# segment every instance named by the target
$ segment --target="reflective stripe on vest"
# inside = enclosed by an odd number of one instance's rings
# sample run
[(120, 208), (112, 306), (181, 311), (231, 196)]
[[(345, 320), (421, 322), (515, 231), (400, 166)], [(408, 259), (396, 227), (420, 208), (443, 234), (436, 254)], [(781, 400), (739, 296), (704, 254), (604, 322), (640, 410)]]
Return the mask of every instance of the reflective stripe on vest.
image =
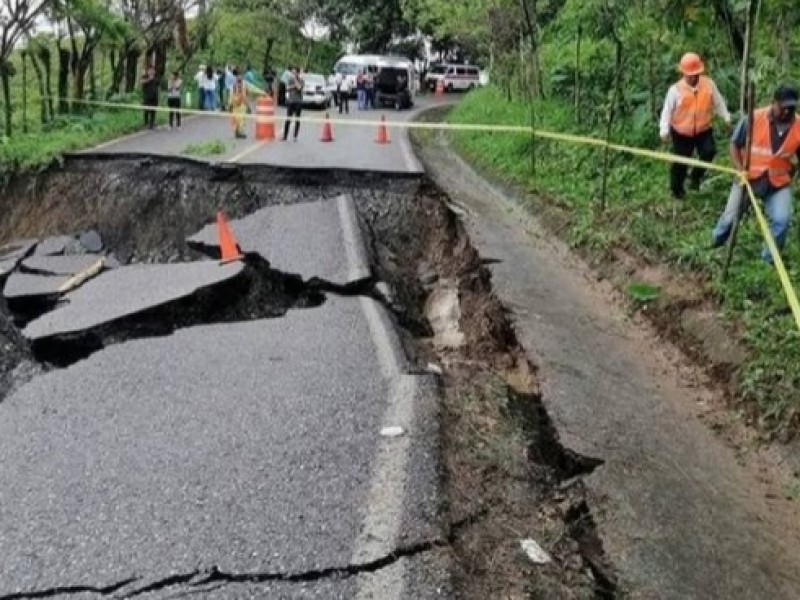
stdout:
[(771, 134), (770, 107), (756, 110), (753, 117), (751, 157), (748, 176), (751, 181), (757, 179), (767, 172), (771, 186), (779, 189), (790, 184), (792, 167), (791, 159), (800, 147), (800, 121), (795, 120), (786, 134), (783, 143), (776, 153), (772, 151)]
[(684, 136), (693, 137), (710, 129), (713, 115), (713, 90), (711, 82), (707, 77), (700, 76), (696, 89), (692, 89), (683, 78), (677, 83), (678, 99), (671, 117), (671, 125), (674, 130)]

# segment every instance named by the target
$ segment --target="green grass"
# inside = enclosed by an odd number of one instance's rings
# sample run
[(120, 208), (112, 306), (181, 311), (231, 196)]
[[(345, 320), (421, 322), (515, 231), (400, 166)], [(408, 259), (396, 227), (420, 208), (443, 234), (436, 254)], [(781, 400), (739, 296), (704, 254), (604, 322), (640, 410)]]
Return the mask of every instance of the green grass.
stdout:
[(206, 141), (187, 145), (182, 152), (185, 154), (197, 156), (209, 156), (223, 154), (228, 151), (227, 145), (222, 140), (215, 140), (211, 141)]
[[(550, 199), (572, 213), (570, 240), (575, 245), (601, 254), (615, 247), (626, 248), (655, 263), (665, 263), (675, 270), (701, 274), (723, 307), (725, 318), (740, 329), (752, 355), (739, 376), (740, 397), (757, 405), (767, 427), (796, 429), (800, 418), (800, 338), (776, 273), (760, 261), (761, 238), (753, 218), (743, 224), (728, 283), (723, 285), (720, 274), (725, 251), (709, 249), (710, 232), (726, 200), (731, 181), (728, 176), (710, 173), (700, 192), (690, 193), (683, 203), (672, 200), (668, 192), (669, 164), (620, 154), (612, 155), (606, 210), (601, 212), (599, 202), (603, 149), (537, 138), (532, 142), (530, 135), (457, 131), (451, 137), (457, 149), (480, 167), (489, 170), (532, 194)], [(529, 125), (530, 109), (523, 101), (507, 101), (497, 89), (489, 87), (470, 94), (449, 115), (450, 122)], [(536, 129), (603, 137), (603, 132), (576, 128), (570, 103), (542, 102), (536, 106)], [(656, 125), (632, 119), (622, 122), (613, 136), (614, 142), (655, 148)], [(794, 224), (784, 254), (793, 283), (800, 277), (800, 226)], [(725, 159), (726, 140), (718, 139), (718, 162)], [(536, 153), (535, 176), (530, 162), (532, 143)]]

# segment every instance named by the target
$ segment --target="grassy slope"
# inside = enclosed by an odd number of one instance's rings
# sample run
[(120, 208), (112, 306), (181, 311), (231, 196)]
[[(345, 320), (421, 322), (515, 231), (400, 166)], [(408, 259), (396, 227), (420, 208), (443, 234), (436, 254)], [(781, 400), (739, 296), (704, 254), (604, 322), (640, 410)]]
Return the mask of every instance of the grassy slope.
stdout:
[[(654, 263), (665, 263), (674, 269), (703, 274), (716, 298), (723, 301), (724, 315), (743, 332), (744, 340), (753, 352), (738, 379), (741, 396), (759, 407), (761, 415), (770, 426), (795, 429), (800, 411), (800, 338), (774, 271), (758, 260), (761, 239), (753, 219), (749, 219), (743, 229), (728, 284), (722, 284), (719, 276), (725, 252), (708, 250), (711, 229), (726, 199), (730, 183), (728, 176), (711, 174), (700, 193), (691, 194), (684, 203), (675, 203), (668, 194), (668, 164), (619, 155), (613, 157), (605, 214), (597, 210), (602, 168), (602, 150), (536, 139), (536, 176), (531, 175), (530, 142), (529, 136), (461, 131), (453, 134), (454, 145), (472, 162), (529, 191), (551, 199), (572, 213), (570, 241), (598, 253), (620, 246)], [(496, 89), (486, 88), (469, 95), (449, 116), (451, 122), (476, 123), (529, 124), (530, 109), (521, 102), (508, 102)], [(536, 107), (537, 129), (574, 133), (576, 129), (569, 106), (544, 103)], [(792, 281), (798, 281), (800, 267), (800, 228), (793, 226), (785, 253)], [(628, 128), (615, 133), (615, 141), (640, 144)], [(725, 155), (725, 140), (719, 140), (720, 156)]]

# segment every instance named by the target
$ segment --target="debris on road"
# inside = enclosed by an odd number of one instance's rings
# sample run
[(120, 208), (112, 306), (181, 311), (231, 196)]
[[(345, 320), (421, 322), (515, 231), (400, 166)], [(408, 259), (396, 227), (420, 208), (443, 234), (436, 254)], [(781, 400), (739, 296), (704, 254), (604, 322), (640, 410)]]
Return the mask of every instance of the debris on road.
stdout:
[(397, 426), (388, 426), (381, 429), (380, 435), (384, 437), (398, 437), (404, 435), (405, 431), (403, 427)]
[(33, 255), (23, 260), (21, 264), (23, 271), (27, 271), (33, 274), (46, 275), (65, 275), (69, 276), (74, 275), (83, 271), (95, 264), (98, 260), (98, 255), (89, 254), (81, 255), (42, 255), (35, 253)]
[(30, 322), (23, 330), (25, 337), (32, 341), (51, 336), (78, 332), (134, 314), (192, 294), (199, 289), (228, 281), (241, 273), (245, 266), (241, 262), (222, 266), (210, 261), (201, 262), (160, 265), (133, 265), (105, 272), (82, 287), (67, 295), (68, 303)]
[(8, 275), (15, 269), (21, 260), (25, 258), (36, 245), (38, 240), (34, 239), (21, 240), (7, 244), (0, 248), (0, 278)]
[(425, 313), (435, 334), (434, 342), (438, 347), (455, 349), (463, 346), (465, 342), (465, 335), (460, 329), (460, 324), (461, 313), (458, 289), (450, 282), (442, 282), (442, 287), (438, 287), (429, 295), (425, 307)]
[(43, 256), (51, 256), (64, 254), (66, 247), (75, 242), (75, 238), (67, 235), (60, 235), (58, 236), (52, 236), (44, 239), (38, 243), (34, 251), (33, 255), (38, 257)]
[(546, 564), (552, 561), (552, 560), (548, 553), (540, 547), (536, 541), (532, 539), (525, 539), (520, 542), (523, 551), (532, 562), (536, 564)]

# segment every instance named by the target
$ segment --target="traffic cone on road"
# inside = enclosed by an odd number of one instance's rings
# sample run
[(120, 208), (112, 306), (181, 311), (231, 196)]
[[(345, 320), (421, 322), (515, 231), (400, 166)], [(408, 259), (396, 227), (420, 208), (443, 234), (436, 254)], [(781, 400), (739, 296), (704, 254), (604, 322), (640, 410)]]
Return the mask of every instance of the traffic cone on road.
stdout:
[(390, 142), (385, 121), (385, 115), (381, 115), (381, 122), (380, 122), (376, 138), (374, 143), (381, 144), (386, 144), (390, 143)]
[(323, 127), (320, 142), (333, 142), (332, 127), (329, 119), (329, 115), (327, 112), (323, 123)]
[(225, 264), (239, 260), (244, 257), (241, 253), (237, 242), (230, 229), (222, 212), (217, 212), (217, 223), (218, 237), (221, 256), (220, 264)]

